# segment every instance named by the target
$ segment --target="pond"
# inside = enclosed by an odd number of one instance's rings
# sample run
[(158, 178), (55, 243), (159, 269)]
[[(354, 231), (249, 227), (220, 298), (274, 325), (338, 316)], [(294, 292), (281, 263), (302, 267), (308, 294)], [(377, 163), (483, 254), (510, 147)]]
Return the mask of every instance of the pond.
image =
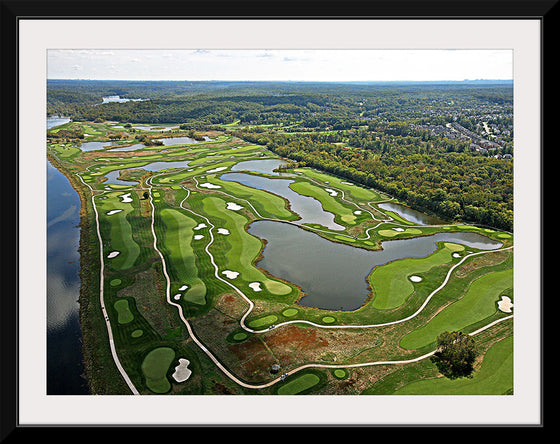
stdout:
[[(283, 197), (289, 201), (291, 210), (302, 218), (294, 223), (300, 224), (309, 223), (322, 225), (330, 229), (340, 231), (345, 229), (334, 221), (334, 214), (325, 211), (319, 201), (311, 197), (300, 195), (288, 187), (294, 181), (287, 179), (275, 179), (243, 173), (234, 172), (221, 175), (221, 180), (233, 181), (255, 188), (268, 191)], [(265, 166), (270, 164), (261, 164), (260, 168), (264, 170)], [(257, 162), (266, 162), (264, 160)]]
[(106, 174), (107, 180), (103, 184), (128, 185), (132, 186), (136, 185), (139, 181), (126, 181), (117, 178), (120, 176), (120, 171), (124, 171), (128, 169), (143, 169), (147, 171), (160, 171), (165, 169), (174, 168), (185, 168), (189, 166), (189, 161), (185, 160), (179, 161), (171, 161), (167, 162), (163, 161), (153, 162), (146, 165), (137, 167), (114, 170)]
[(272, 175), (283, 176), (296, 176), (292, 173), (278, 172), (272, 171), (282, 165), (286, 164), (290, 162), (282, 159), (261, 159), (257, 160), (242, 161), (236, 164), (231, 168), (231, 171), (250, 171)]
[(378, 204), (378, 207), (384, 210), (391, 211), (396, 213), (401, 216), (405, 219), (411, 222), (422, 225), (441, 225), (449, 223), (437, 217), (426, 214), (408, 207), (404, 205), (393, 202), (388, 202), (384, 203)]
[(95, 141), (93, 142), (89, 142), (81, 143), (79, 147), (82, 151), (90, 151), (103, 150), (105, 147), (117, 145), (117, 143), (109, 141), (110, 142), (103, 142)]
[[(169, 137), (158, 139), (157, 140), (162, 142), (164, 146), (177, 145), (190, 144), (202, 142), (185, 136), (180, 136), (182, 137)], [(207, 136), (204, 136), (204, 141), (208, 141), (213, 140)]]
[(47, 129), (50, 129), (63, 124), (71, 122), (71, 118), (66, 117), (62, 116), (55, 115), (51, 116), (47, 116)]
[(479, 234), (467, 232), (451, 233), (441, 233), (409, 239), (387, 240), (382, 243), (383, 250), (372, 251), (330, 241), (315, 234), (288, 223), (275, 221), (262, 220), (251, 223), (247, 232), (266, 241), (261, 260), (256, 264), (274, 276), (284, 279), (300, 287), (306, 295), (299, 301), (300, 305), (323, 309), (348, 311), (357, 309), (363, 304), (368, 295), (367, 277), (375, 266), (381, 265), (397, 259), (426, 257), (437, 249), (436, 242), (442, 241), (458, 243), (474, 248), (486, 250), (499, 248), (502, 244)]
[(149, 99), (144, 99), (138, 98), (136, 99), (122, 98), (118, 95), (111, 95), (113, 96), (103, 97), (102, 99), (102, 103), (123, 103), (131, 101), (144, 101)]

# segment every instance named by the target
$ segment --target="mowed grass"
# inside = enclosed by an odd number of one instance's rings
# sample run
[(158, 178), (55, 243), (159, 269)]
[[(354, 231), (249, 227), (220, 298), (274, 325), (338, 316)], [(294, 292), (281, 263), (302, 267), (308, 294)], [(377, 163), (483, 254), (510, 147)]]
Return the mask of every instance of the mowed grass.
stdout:
[(462, 298), (442, 310), (424, 326), (411, 332), (402, 338), (400, 346), (407, 349), (416, 349), (434, 342), (439, 334), (444, 331), (459, 331), (496, 313), (496, 303), (503, 292), (513, 287), (513, 268), (492, 272), (481, 276), (473, 281)]
[(342, 204), (338, 199), (331, 195), (323, 188), (306, 181), (297, 181), (291, 184), (290, 183), (290, 188), (301, 195), (313, 197), (321, 202), (322, 206), (325, 211), (333, 213), (337, 222), (341, 222), (346, 225), (356, 225), (356, 215), (354, 215), (352, 209)]
[[(103, 230), (104, 233), (108, 231), (108, 239), (109, 245), (105, 250), (106, 262), (113, 268), (119, 270), (123, 270), (133, 266), (140, 253), (140, 247), (133, 238), (132, 228), (127, 218), (128, 215), (135, 212), (135, 205), (138, 205), (136, 193), (124, 193), (120, 191), (105, 194), (96, 198), (96, 204), (99, 214), (100, 224), (109, 225), (109, 230)], [(111, 258), (107, 258), (108, 253), (118, 250), (119, 254), (115, 257)], [(123, 194), (130, 194), (130, 198), (133, 202), (125, 202), (129, 199), (123, 198)], [(116, 210), (121, 210), (113, 214), (107, 214)]]
[(387, 264), (376, 267), (370, 275), (369, 280), (374, 295), (372, 306), (377, 309), (391, 309), (401, 306), (414, 291), (416, 285), (423, 285), (427, 279), (423, 276), (421, 281), (417, 283), (410, 281), (410, 276), (414, 275), (422, 275), (427, 272), (434, 267), (450, 263), (453, 261), (452, 253), (464, 250), (464, 246), (446, 242), (437, 250), (425, 258), (410, 258), (393, 261)]
[(355, 200), (362, 200), (365, 202), (378, 201), (386, 198), (374, 190), (352, 183), (345, 179), (340, 178), (327, 173), (320, 172), (310, 168), (300, 168), (293, 171), (304, 173), (306, 176), (317, 180), (325, 184), (325, 186), (330, 188), (334, 187), (345, 192), (345, 194), (350, 194)]
[(166, 208), (161, 210), (160, 214), (163, 222), (166, 228), (164, 232), (163, 240), (167, 254), (166, 258), (170, 265), (170, 278), (176, 282), (179, 286), (188, 284), (188, 288), (183, 297), (187, 301), (199, 304), (205, 304), (206, 286), (203, 281), (199, 276), (196, 261), (196, 256), (192, 246), (194, 234), (193, 228), (197, 226), (197, 222), (183, 212), (173, 209)]
[(412, 382), (393, 393), (399, 395), (502, 395), (513, 389), (513, 336), (509, 336), (493, 345), (485, 355), (479, 370), (474, 373), (472, 378), (460, 378), (452, 380), (442, 377)]
[(249, 201), (261, 216), (265, 218), (273, 218), (287, 220), (292, 220), (298, 217), (288, 209), (286, 200), (278, 196), (263, 190), (252, 188), (234, 181), (226, 181), (215, 178), (211, 182), (222, 187), (221, 190), (227, 193)]
[(283, 295), (291, 293), (292, 289), (284, 283), (270, 279), (252, 263), (258, 256), (262, 248), (261, 240), (249, 234), (245, 228), (250, 219), (236, 211), (227, 208), (228, 199), (215, 196), (207, 196), (202, 199), (204, 213), (212, 219), (221, 221), (221, 223), (216, 222), (216, 230), (220, 228), (228, 230), (229, 234), (225, 235), (217, 233), (214, 236), (216, 241), (210, 249), (216, 257), (223, 255), (223, 259), (217, 262), (221, 272), (227, 270), (241, 273), (233, 281), (237, 283), (243, 281), (242, 291), (249, 294), (253, 294), (254, 290), (247, 286), (252, 282), (259, 282), (263, 284), (264, 289), (276, 295)]

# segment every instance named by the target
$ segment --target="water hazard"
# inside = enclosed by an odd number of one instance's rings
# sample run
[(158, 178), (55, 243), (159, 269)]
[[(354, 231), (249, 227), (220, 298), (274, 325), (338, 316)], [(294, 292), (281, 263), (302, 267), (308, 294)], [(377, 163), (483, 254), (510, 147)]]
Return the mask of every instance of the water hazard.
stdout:
[(436, 250), (438, 241), (459, 243), (471, 248), (487, 250), (499, 248), (501, 244), (479, 234), (470, 232), (448, 233), (441, 233), (409, 239), (389, 240), (382, 243), (383, 250), (372, 251), (330, 241), (316, 234), (287, 223), (263, 220), (253, 222), (247, 231), (251, 234), (267, 241), (261, 258), (257, 265), (274, 275), (299, 286), (306, 295), (300, 301), (300, 305), (335, 310), (354, 310), (360, 307), (368, 296), (367, 277), (374, 267), (402, 258), (421, 258), (427, 256)]

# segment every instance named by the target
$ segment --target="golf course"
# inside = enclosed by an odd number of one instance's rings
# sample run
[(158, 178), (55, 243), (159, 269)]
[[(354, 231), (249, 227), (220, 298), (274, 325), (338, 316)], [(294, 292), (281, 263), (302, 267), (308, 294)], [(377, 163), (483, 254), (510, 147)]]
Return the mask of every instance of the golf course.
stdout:
[[(66, 123), (47, 130), (47, 159), (66, 176), (80, 197), (80, 314), (87, 374), (92, 392), (99, 394), (174, 395), (236, 394), (241, 395), (447, 395), (507, 395), (513, 393), (513, 233), (467, 221), (454, 220), (420, 225), (399, 212), (382, 208), (388, 203), (407, 206), (394, 196), (281, 157), (259, 144), (241, 139), (226, 131), (200, 131), (195, 138), (178, 126), (79, 121)], [(477, 353), (471, 376), (452, 379), (442, 375), (433, 361), (441, 332), (462, 332), (474, 339)], [(85, 134), (83, 139), (56, 136), (60, 130)]]

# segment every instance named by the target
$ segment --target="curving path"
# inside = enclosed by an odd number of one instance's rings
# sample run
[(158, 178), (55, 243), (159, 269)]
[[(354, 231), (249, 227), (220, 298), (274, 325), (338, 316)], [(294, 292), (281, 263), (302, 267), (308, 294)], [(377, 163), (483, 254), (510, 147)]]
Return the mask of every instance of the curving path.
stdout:
[[(164, 172), (150, 177), (146, 182), (149, 192), (151, 211), (151, 228), (153, 239), (153, 247), (161, 259), (164, 275), (166, 279), (166, 299), (169, 304), (177, 308), (179, 316), (186, 327), (191, 338), (204, 353), (233, 381), (246, 388), (253, 389), (259, 389), (269, 387), (284, 380), (285, 376), (291, 375), (307, 368), (345, 368), (414, 363), (434, 355), (435, 350), (421, 356), (406, 360), (378, 361), (350, 364), (326, 364), (312, 363), (299, 366), (264, 384), (249, 384), (241, 380), (229, 371), (195, 334), (188, 320), (184, 315), (182, 305), (172, 300), (170, 293), (170, 278), (168, 274), (165, 257), (158, 247), (158, 241), (155, 229), (155, 209), (152, 196), (152, 178), (168, 173)], [(100, 247), (100, 302), (108, 333), (111, 352), (116, 366), (133, 394), (139, 394), (119, 360), (112, 334), (111, 324), (104, 304), (104, 258), (103, 245), (100, 231), (98, 214), (94, 199), (95, 192), (106, 193), (107, 191), (95, 190), (77, 174), (80, 179), (92, 192), (92, 205), (95, 210), (97, 235)], [(441, 285), (433, 291), (415, 313), (403, 319), (379, 324), (353, 325), (324, 325), (305, 320), (293, 320), (276, 324), (273, 328), (277, 328), (290, 324), (302, 323), (325, 329), (347, 329), (380, 327), (405, 322), (417, 316), (424, 308), (437, 292), (445, 287), (453, 271), (457, 267), (470, 257), (497, 251), (512, 249), (512, 246), (501, 249), (472, 253), (463, 257), (461, 261), (451, 267)], [(232, 283), (222, 278), (219, 274), (219, 269), (209, 249), (214, 240), (213, 231), (215, 227), (206, 216), (197, 213), (190, 209), (184, 207), (183, 203), (190, 197), (190, 190), (183, 187), (187, 192), (187, 196), (180, 202), (180, 207), (205, 220), (209, 227), (210, 240), (205, 247), (205, 251), (208, 255), (213, 266), (215, 277), (229, 286), (248, 304), (248, 308), (240, 320), (241, 327), (251, 333), (257, 334), (267, 332), (272, 328), (262, 330), (253, 330), (246, 325), (245, 321), (254, 308), (254, 304), (251, 299)], [(469, 334), (475, 335), (501, 322), (514, 318), (510, 315), (495, 321)], [(369, 231), (384, 223), (394, 220), (387, 215), (388, 219), (378, 220), (372, 213), (368, 211), (374, 220), (380, 221), (377, 225), (366, 230), (366, 240), (370, 238)], [(249, 201), (241, 198), (249, 205), (258, 217), (262, 217)], [(224, 192), (218, 191), (231, 197), (239, 198)], [(193, 177), (198, 188), (198, 178)], [(344, 191), (339, 189), (344, 199)]]

